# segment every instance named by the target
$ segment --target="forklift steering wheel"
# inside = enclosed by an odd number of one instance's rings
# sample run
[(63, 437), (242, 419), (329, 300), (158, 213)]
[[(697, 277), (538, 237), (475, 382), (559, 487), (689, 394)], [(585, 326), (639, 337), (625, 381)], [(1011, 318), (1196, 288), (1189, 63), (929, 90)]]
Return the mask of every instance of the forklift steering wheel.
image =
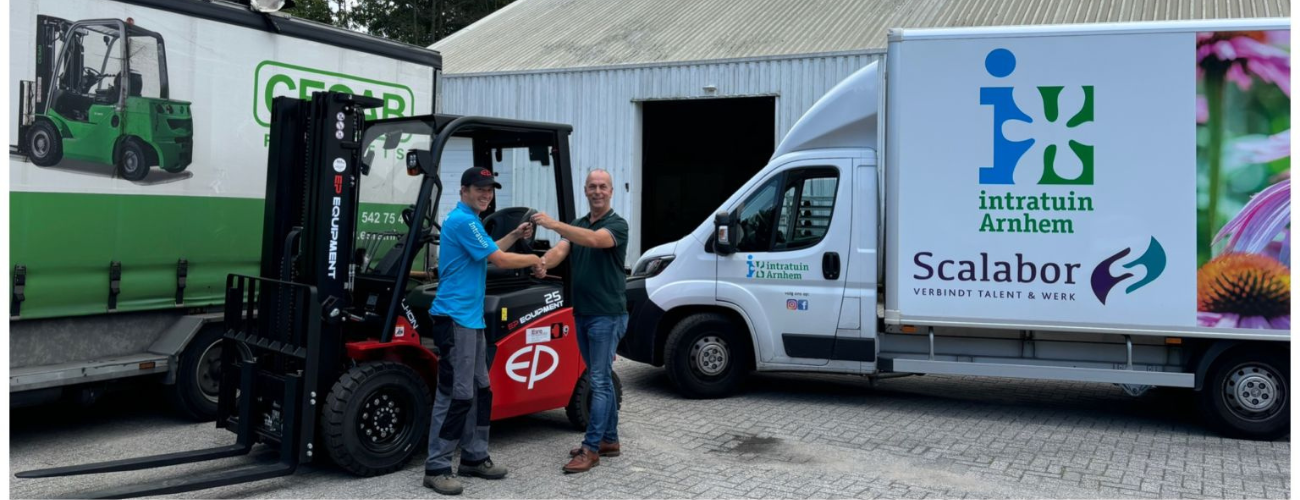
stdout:
[(89, 93), (99, 82), (102, 76), (98, 70), (90, 67), (83, 68), (81, 93)]
[(532, 229), (532, 236), (528, 238), (521, 238), (508, 249), (502, 249), (515, 253), (534, 253), (533, 244), (537, 231), (536, 224), (531, 221), (532, 215), (538, 212), (534, 209), (525, 207), (510, 207), (495, 212), (484, 219), (483, 224), (489, 235), (495, 240), (507, 235), (523, 222), (528, 222)]
[[(431, 237), (432, 231), (435, 225), (433, 215), (426, 213), (421, 222), (419, 228), (421, 241), (427, 240)], [(409, 206), (402, 210), (401, 215), (403, 221), (409, 228), (416, 209), (415, 205), (407, 205)]]

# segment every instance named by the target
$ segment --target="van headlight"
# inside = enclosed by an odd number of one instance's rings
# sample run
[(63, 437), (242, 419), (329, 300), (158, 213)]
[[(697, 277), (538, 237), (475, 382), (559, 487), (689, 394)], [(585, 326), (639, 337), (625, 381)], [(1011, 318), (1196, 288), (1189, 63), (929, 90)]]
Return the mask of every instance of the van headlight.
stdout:
[(671, 255), (667, 255), (649, 259), (637, 266), (631, 277), (641, 277), (648, 278), (656, 276), (662, 272), (674, 260), (675, 256)]

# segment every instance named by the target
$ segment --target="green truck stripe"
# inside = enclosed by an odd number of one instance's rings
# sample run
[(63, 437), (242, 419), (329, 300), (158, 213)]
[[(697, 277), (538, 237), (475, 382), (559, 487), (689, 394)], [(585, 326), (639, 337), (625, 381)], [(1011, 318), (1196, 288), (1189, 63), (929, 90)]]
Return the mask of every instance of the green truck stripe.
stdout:
[[(110, 262), (121, 262), (122, 272), (117, 308), (119, 312), (175, 308), (176, 272), (178, 259), (189, 261), (185, 303), (188, 308), (222, 303), (225, 279), (229, 273), (258, 275), (264, 202), (260, 199), (170, 196), (10, 192), (10, 266), (27, 266), (25, 300), (21, 306), (21, 318), (64, 317), (108, 312)], [(362, 210), (400, 211), (404, 205), (362, 204)], [(396, 229), (393, 225), (359, 224), (361, 230)]]

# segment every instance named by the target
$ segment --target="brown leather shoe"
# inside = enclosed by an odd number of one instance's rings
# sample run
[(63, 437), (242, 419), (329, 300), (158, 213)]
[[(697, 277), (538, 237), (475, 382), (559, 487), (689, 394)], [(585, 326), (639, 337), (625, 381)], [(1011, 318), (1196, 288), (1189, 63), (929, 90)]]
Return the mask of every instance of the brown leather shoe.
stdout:
[(599, 458), (598, 454), (585, 448), (562, 468), (567, 473), (576, 473), (585, 472), (598, 465), (599, 465)]
[[(599, 449), (598, 454), (602, 457), (616, 457), (620, 455), (620, 444), (616, 442), (612, 443), (601, 441), (599, 444)], [(572, 457), (579, 455), (583, 447), (580, 444), (580, 446), (570, 450), (569, 455)]]

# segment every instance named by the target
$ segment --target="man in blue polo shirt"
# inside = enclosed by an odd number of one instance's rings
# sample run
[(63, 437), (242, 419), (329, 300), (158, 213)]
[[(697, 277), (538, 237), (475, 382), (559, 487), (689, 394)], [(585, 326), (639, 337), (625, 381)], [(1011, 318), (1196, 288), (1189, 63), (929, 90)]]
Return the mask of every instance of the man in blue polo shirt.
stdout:
[(444, 221), (440, 235), (439, 266), (440, 280), (435, 299), (429, 311), (434, 323), (431, 334), (440, 351), (437, 386), (430, 430), (424, 485), (444, 495), (458, 495), (464, 487), (451, 469), (451, 458), (457, 447), (462, 448), (458, 476), (472, 475), (490, 479), (502, 479), (508, 473), (504, 466), (494, 464), (488, 454), (488, 438), (492, 401), (486, 356), (484, 305), (486, 282), (486, 261), (505, 269), (523, 268), (542, 264), (537, 255), (506, 253), (499, 248), (508, 248), (531, 231), (527, 220), (500, 241), (492, 242), (478, 215), (488, 208), (500, 186), (486, 168), (474, 167), (464, 171), (461, 181), (460, 201)]

